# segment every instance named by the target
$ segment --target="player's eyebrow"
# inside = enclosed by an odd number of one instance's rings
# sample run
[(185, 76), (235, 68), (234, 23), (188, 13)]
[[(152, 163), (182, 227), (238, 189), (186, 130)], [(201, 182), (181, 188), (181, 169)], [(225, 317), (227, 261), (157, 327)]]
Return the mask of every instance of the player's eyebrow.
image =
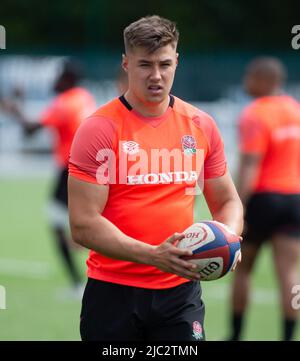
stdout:
[(171, 63), (173, 59), (167, 58), (168, 59), (161, 60), (160, 63)]
[(148, 60), (144, 59), (142, 59), (138, 60), (139, 65), (141, 63), (147, 64), (151, 64), (152, 62)]
[[(146, 59), (141, 59), (137, 61), (139, 62), (137, 63), (142, 64), (151, 64), (155, 63), (154, 61), (150, 61)], [(162, 63), (171, 63), (172, 61), (172, 59), (171, 58), (167, 58), (159, 61), (160, 65)]]

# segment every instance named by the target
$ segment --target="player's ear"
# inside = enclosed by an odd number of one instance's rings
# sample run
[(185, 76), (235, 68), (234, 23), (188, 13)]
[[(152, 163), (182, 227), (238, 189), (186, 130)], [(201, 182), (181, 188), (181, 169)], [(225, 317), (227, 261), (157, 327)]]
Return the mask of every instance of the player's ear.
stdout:
[(179, 53), (176, 53), (176, 65), (178, 65), (179, 59)]
[(125, 72), (129, 71), (128, 70), (128, 56), (127, 58), (126, 54), (122, 54), (122, 67)]

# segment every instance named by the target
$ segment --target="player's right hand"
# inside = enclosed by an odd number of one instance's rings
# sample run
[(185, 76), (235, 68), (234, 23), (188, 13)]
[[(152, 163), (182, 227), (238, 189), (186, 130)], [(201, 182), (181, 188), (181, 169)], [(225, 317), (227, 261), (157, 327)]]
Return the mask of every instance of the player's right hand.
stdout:
[(200, 280), (200, 275), (195, 271), (197, 267), (196, 265), (188, 261), (184, 260), (180, 257), (192, 255), (192, 251), (188, 249), (180, 249), (176, 247), (179, 241), (186, 237), (181, 233), (175, 233), (159, 245), (154, 247), (152, 258), (152, 265), (165, 272), (175, 274), (181, 277), (186, 278), (192, 280)]

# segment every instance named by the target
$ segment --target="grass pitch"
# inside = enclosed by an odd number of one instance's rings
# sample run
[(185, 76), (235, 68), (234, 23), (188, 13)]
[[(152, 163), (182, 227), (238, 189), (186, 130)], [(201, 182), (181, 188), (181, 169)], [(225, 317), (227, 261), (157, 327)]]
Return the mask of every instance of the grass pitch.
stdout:
[[(0, 340), (79, 340), (79, 324), (80, 298), (68, 297), (67, 293), (69, 285), (69, 281), (62, 267), (53, 241), (46, 222), (45, 207), (51, 187), (51, 180), (46, 179), (15, 180), (0, 180), (0, 197), (1, 201), (0, 214), (1, 223), (0, 244), (0, 285), (4, 286), (6, 291), (6, 310), (0, 309)], [(279, 340), (280, 334), (280, 313), (277, 289), (270, 251), (265, 246), (258, 260), (253, 280), (253, 299), (247, 316), (244, 340)], [(231, 274), (220, 280), (202, 283), (203, 295), (206, 306), (206, 318), (205, 327), (208, 340), (224, 340), (227, 334), (229, 302), (229, 291)], [(203, 202), (198, 202), (196, 220), (205, 219), (209, 217), (207, 209)], [(85, 259), (88, 252), (82, 251), (76, 253), (78, 263), (85, 274)], [(298, 327), (295, 339), (300, 340), (300, 327)]]

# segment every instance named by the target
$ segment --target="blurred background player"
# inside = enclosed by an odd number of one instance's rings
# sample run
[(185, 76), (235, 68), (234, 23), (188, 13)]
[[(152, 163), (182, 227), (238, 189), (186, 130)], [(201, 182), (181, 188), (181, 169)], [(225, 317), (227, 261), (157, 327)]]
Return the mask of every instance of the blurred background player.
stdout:
[(4, 110), (12, 113), (23, 127), (26, 134), (31, 135), (43, 127), (48, 127), (54, 132), (55, 138), (55, 143), (53, 149), (58, 169), (50, 203), (48, 209), (48, 220), (64, 265), (76, 291), (81, 289), (81, 276), (79, 271), (76, 266), (72, 251), (74, 245), (69, 236), (67, 207), (68, 203), (67, 185), (69, 153), (73, 137), (81, 121), (95, 110), (95, 102), (91, 94), (85, 89), (78, 85), (82, 77), (82, 68), (80, 64), (74, 60), (69, 59), (64, 61), (61, 71), (54, 83), (53, 90), (57, 95), (52, 102), (45, 110), (38, 121), (33, 121), (25, 116), (21, 110), (19, 104), (6, 98), (2, 103)]
[(286, 76), (286, 72), (282, 63), (275, 58), (261, 57), (253, 60), (248, 66), (245, 77), (245, 88), (248, 94), (256, 98), (242, 113), (239, 124), (241, 157), (239, 170), (238, 189), (241, 199), (246, 207), (246, 212), (245, 216), (246, 224), (242, 246), (243, 260), (235, 273), (232, 293), (231, 340), (240, 340), (244, 316), (249, 301), (250, 281), (250, 275), (256, 258), (263, 242), (269, 240), (272, 247), (274, 262), (280, 288), (282, 313), (283, 321), (282, 326), (283, 332), (281, 338), (285, 340), (292, 340), (298, 314), (292, 306), (292, 288), (299, 283), (297, 268), (300, 254), (300, 106), (295, 99), (283, 93), (281, 89)]

